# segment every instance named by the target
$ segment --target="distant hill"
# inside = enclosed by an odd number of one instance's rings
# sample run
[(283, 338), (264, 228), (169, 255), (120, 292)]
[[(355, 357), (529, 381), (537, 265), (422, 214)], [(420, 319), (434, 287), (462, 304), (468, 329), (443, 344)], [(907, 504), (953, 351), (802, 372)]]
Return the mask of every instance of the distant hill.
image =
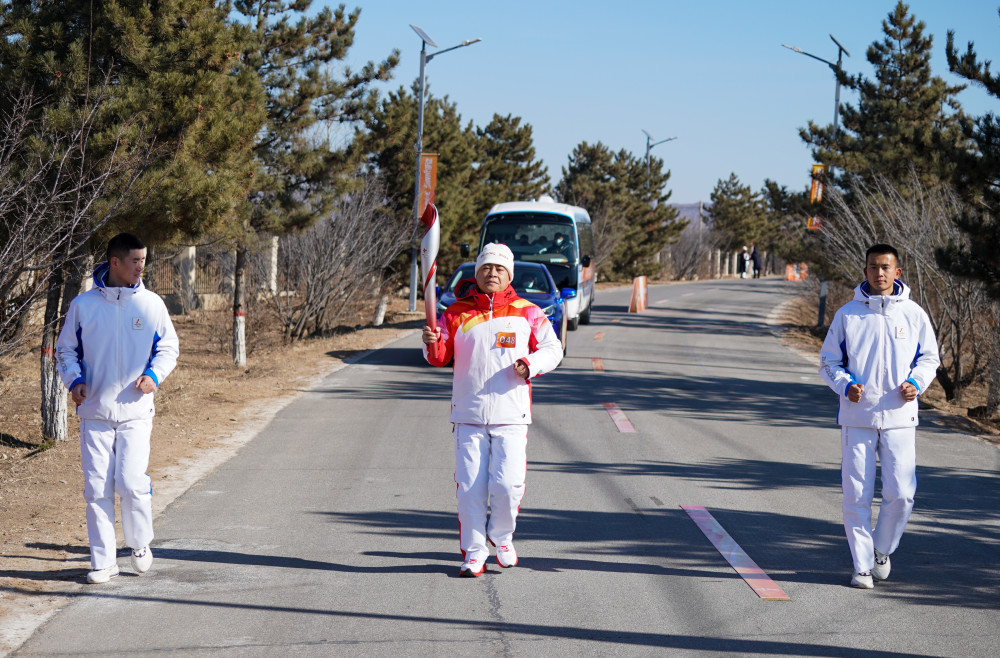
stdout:
[[(687, 204), (673, 203), (671, 204), (678, 212), (680, 219), (688, 220), (688, 225), (685, 231), (698, 230), (700, 224), (706, 229), (711, 226), (711, 219), (710, 212), (711, 204), (708, 202), (685, 203)], [(701, 208), (701, 213), (698, 212)]]

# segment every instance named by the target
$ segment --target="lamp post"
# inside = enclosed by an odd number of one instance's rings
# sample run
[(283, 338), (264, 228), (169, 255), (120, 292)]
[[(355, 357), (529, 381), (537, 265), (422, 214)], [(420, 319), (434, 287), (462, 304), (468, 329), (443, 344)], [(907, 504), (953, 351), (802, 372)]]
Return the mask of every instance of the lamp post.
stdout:
[(836, 79), (835, 96), (835, 110), (833, 124), (833, 137), (835, 140), (838, 134), (840, 97), (840, 78), (842, 71), (842, 57), (845, 53), (849, 58), (850, 54), (844, 46), (831, 34), (829, 35), (838, 48), (838, 55), (836, 64), (823, 58), (814, 55), (805, 51), (798, 47), (790, 46), (783, 44), (781, 45), (784, 47), (822, 62), (829, 66), (833, 70)]
[[(834, 73), (836, 81), (835, 94), (835, 108), (832, 139), (837, 140), (839, 124), (840, 90), (841, 85), (840, 80), (842, 72), (842, 57), (845, 53), (849, 57), (851, 53), (830, 33), (830, 37), (839, 49), (836, 64), (825, 59), (804, 51), (800, 48), (782, 44), (784, 47), (822, 62), (829, 66)], [(827, 281), (821, 281), (817, 327), (822, 327), (825, 323), (825, 312), (827, 292)], [(833, 170), (832, 164), (829, 168), (829, 175), (832, 179)]]
[(419, 255), (418, 230), (419, 226), (420, 158), (422, 151), (422, 140), (424, 109), (425, 65), (438, 55), (479, 42), (479, 38), (464, 41), (458, 45), (428, 54), (426, 51), (427, 45), (437, 48), (437, 44), (418, 26), (410, 23), (410, 26), (422, 40), (418, 85), (418, 118), (417, 135), (415, 144), (416, 158), (415, 194), (414, 205), (414, 224), (412, 238), (410, 281), (409, 312), (415, 311), (418, 282), (418, 263)]
[(677, 137), (673, 137), (658, 141), (653, 142), (654, 139), (650, 133), (644, 129), (641, 129), (646, 136), (646, 142), (645, 159), (647, 172), (646, 181), (646, 189), (649, 190), (650, 170), (650, 151), (654, 146), (677, 139)]

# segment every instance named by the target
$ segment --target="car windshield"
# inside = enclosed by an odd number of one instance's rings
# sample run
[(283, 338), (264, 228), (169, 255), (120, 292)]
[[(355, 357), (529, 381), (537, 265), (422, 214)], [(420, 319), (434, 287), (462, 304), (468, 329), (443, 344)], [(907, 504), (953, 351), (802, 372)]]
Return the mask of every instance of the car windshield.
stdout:
[(515, 260), (557, 264), (574, 263), (577, 257), (573, 226), (566, 222), (549, 219), (552, 215), (541, 213), (510, 213), (494, 215), (484, 229), (482, 243), (497, 242), (507, 244), (512, 250)]
[[(548, 293), (552, 292), (550, 281), (541, 267), (521, 266), (515, 265), (515, 274), (512, 283), (516, 292), (521, 293)], [(474, 278), (474, 264), (468, 263), (458, 268), (448, 281), (445, 291), (453, 293), (461, 280)]]
[(447, 285), (444, 290), (453, 293), (459, 282), (465, 279), (469, 279), (474, 278), (475, 272), (475, 268), (474, 263), (466, 263), (458, 268), (449, 280)]
[(521, 293), (551, 293), (551, 288), (549, 279), (541, 268), (518, 267), (516, 264), (514, 278), (512, 283), (516, 292)]

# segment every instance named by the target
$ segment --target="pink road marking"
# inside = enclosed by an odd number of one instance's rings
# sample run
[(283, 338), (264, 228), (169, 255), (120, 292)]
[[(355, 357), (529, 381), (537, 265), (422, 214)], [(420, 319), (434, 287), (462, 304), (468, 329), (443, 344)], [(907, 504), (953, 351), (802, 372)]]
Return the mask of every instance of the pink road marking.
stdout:
[(605, 332), (601, 331), (596, 333), (594, 337), (594, 341), (602, 341), (604, 337), (604, 333)]
[(602, 372), (604, 371), (604, 367), (602, 358), (594, 357), (592, 360), (593, 371)]
[(763, 600), (776, 601), (790, 601), (790, 597), (751, 559), (703, 506), (695, 505), (680, 505), (687, 513), (726, 560), (745, 581)]
[(634, 427), (623, 412), (619, 409), (615, 403), (606, 403), (608, 402), (602, 404), (607, 410), (613, 421), (621, 433), (635, 433), (636, 431)]

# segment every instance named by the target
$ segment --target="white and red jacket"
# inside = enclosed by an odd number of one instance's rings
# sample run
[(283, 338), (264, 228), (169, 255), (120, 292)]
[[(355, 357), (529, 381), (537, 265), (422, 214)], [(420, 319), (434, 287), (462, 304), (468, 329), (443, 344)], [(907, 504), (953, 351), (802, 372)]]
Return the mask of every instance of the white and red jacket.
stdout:
[[(913, 427), (918, 424), (918, 400), (906, 402), (898, 388), (907, 380), (923, 393), (935, 378), (939, 360), (937, 343), (928, 315), (917, 303), (909, 299), (909, 287), (897, 280), (891, 295), (869, 295), (867, 281), (856, 287), (854, 298), (837, 311), (823, 344), (819, 372), (824, 381), (841, 397), (837, 423), (843, 426), (885, 429)], [(862, 384), (864, 388), (861, 400), (856, 404), (845, 397), (852, 384)]]
[[(451, 422), (471, 424), (531, 424), (531, 402), (530, 379), (554, 369), (562, 359), (562, 347), (543, 311), (534, 304), (517, 296), (512, 286), (491, 296), (480, 292), (472, 280), (465, 280), (456, 287), (457, 301), (446, 309), (440, 321), (441, 340), (431, 345), (424, 345), (424, 356), (431, 365), (441, 367), (454, 360)], [(513, 366), (519, 359), (529, 367), (529, 382), (518, 376)]]
[(64, 384), (71, 390), (78, 383), (86, 383), (88, 390), (87, 398), (76, 410), (81, 418), (120, 422), (152, 418), (154, 414), (154, 393), (144, 394), (134, 385), (142, 374), (150, 376), (158, 386), (174, 368), (179, 354), (179, 342), (165, 305), (158, 295), (146, 289), (141, 281), (134, 287), (108, 287), (105, 282), (109, 264), (103, 263), (96, 268), (93, 276), (95, 287), (73, 299), (56, 345), (58, 371)]

